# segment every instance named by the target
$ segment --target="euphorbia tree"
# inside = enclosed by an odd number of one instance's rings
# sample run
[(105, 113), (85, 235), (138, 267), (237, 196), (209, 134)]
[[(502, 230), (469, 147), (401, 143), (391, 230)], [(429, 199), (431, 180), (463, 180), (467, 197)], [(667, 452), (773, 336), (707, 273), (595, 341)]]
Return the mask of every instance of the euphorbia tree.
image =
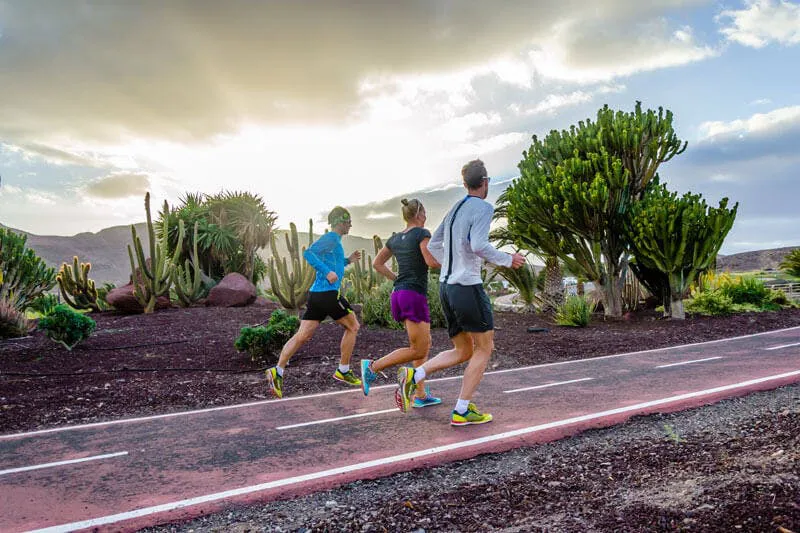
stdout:
[(536, 135), (529, 150), (525, 152), (519, 166), (521, 175), (499, 199), (515, 244), (523, 248), (525, 242), (537, 242), (542, 235), (556, 236), (559, 241), (558, 255), (571, 270), (593, 282), (601, 290), (606, 316), (622, 316), (622, 289), (628, 264), (628, 254), (623, 229), (629, 206), (640, 199), (649, 182), (655, 177), (658, 166), (683, 151), (686, 145), (677, 139), (673, 129), (671, 112), (642, 110), (638, 101), (633, 112), (613, 112), (606, 105), (597, 112), (597, 122), (582, 121), (568, 130), (553, 131), (541, 141)]
[(686, 193), (681, 198), (674, 192), (669, 192), (665, 185), (656, 182), (645, 194), (641, 201), (632, 206), (631, 215), (626, 222), (625, 233), (638, 264), (651, 271), (655, 270), (666, 275), (669, 281), (669, 307), (672, 318), (683, 319), (685, 315), (682, 301), (691, 284), (712, 265), (721, 246), (734, 221), (738, 207), (738, 203), (731, 209), (727, 209), (728, 199), (723, 197), (718, 208), (709, 207), (699, 194)]

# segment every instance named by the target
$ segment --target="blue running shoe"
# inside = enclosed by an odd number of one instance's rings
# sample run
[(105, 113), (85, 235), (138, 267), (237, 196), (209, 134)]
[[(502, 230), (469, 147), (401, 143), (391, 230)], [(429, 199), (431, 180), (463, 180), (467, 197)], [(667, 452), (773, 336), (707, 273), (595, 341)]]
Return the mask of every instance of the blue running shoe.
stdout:
[(369, 395), (370, 385), (377, 379), (377, 373), (373, 372), (370, 368), (371, 360), (367, 359), (362, 359), (360, 364), (361, 372), (361, 379), (362, 389), (365, 396)]
[(440, 398), (428, 395), (424, 398), (415, 397), (412, 403), (412, 408), (419, 408), (441, 404), (443, 402)]

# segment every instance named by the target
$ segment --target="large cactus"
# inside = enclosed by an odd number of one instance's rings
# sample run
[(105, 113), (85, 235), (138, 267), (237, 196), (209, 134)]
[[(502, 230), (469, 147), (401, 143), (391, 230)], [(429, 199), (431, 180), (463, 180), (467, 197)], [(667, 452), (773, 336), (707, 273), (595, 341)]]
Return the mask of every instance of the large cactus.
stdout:
[(303, 253), (313, 242), (313, 221), (309, 218), (308, 245), (301, 248), (299, 244), (298, 232), (295, 223), (290, 223), (290, 231), (284, 235), (291, 265), (290, 271), (285, 257), (281, 257), (277, 249), (275, 233), (271, 234), (270, 245), (273, 257), (268, 260), (268, 267), (271, 289), (284, 308), (297, 311), (305, 304), (308, 296), (308, 291), (313, 283), (315, 276), (315, 270), (303, 259)]
[(734, 222), (739, 203), (728, 209), (728, 198), (721, 199), (718, 209), (708, 206), (701, 195), (688, 193), (679, 198), (676, 193), (668, 191), (665, 186), (656, 181), (653, 187), (633, 209), (632, 216), (625, 229), (637, 262), (646, 267), (664, 273), (669, 280), (670, 305), (672, 318), (684, 319), (683, 299), (689, 287), (697, 278), (699, 274), (709, 269)]
[(43, 260), (31, 249), (26, 247), (27, 236), (23, 234), (19, 235), (7, 229), (0, 227), (0, 301), (6, 302), (18, 311), (23, 311), (39, 296), (52, 289), (55, 284), (56, 270), (47, 266)]
[[(135, 225), (131, 225), (133, 248), (128, 244), (128, 248), (135, 296), (144, 309), (144, 313), (152, 313), (155, 309), (156, 302), (158, 297), (168, 295), (171, 284), (171, 275), (181, 249), (184, 230), (183, 221), (179, 219), (178, 240), (175, 250), (174, 257), (169, 255), (168, 236), (169, 232), (167, 217), (162, 217), (161, 239), (156, 240), (156, 234), (151, 215), (150, 202), (150, 193), (146, 192), (145, 203), (149, 240), (150, 264), (145, 256), (141, 241), (136, 232)], [(164, 213), (169, 213), (169, 207), (165, 200), (164, 205)], [(142, 276), (137, 276), (137, 263)]]
[(183, 267), (176, 263), (172, 271), (171, 279), (178, 297), (179, 303), (182, 307), (189, 307), (198, 300), (203, 292), (202, 281), (202, 271), (199, 258), (198, 249), (198, 222), (195, 221), (193, 230), (192, 251), (190, 258), (186, 259)]
[(67, 262), (63, 263), (56, 277), (57, 282), (62, 296), (68, 305), (75, 309), (83, 310), (88, 309), (95, 311), (100, 310), (97, 300), (98, 295), (94, 280), (90, 279), (88, 275), (91, 268), (91, 263), (79, 263), (78, 257), (74, 255), (72, 268)]
[(376, 287), (378, 286), (378, 274), (374, 269), (372, 263), (372, 257), (368, 255), (362, 249), (360, 260), (353, 262), (351, 268), (346, 275), (350, 280), (353, 289), (355, 302), (364, 303), (364, 297)]

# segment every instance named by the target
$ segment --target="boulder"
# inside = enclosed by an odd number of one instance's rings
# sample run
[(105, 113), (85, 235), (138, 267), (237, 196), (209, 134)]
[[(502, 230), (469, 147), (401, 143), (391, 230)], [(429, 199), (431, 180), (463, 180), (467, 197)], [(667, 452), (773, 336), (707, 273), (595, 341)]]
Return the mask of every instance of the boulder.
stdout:
[(238, 273), (229, 273), (219, 283), (210, 290), (205, 303), (207, 306), (228, 307), (240, 307), (250, 305), (255, 302), (257, 295), (255, 285), (242, 275)]
[[(107, 295), (106, 300), (113, 308), (120, 312), (124, 313), (135, 314), (144, 312), (143, 306), (139, 303), (134, 294), (134, 285), (130, 283), (110, 290)], [(172, 307), (169, 298), (165, 296), (157, 297), (155, 310)]]

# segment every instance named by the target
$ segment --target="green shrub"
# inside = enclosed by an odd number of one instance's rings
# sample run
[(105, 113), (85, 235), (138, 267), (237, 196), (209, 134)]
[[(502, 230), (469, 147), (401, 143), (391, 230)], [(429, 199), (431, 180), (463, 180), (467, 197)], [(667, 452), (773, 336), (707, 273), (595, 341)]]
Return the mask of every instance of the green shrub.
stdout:
[(46, 293), (35, 298), (31, 303), (28, 309), (31, 311), (35, 312), (42, 316), (46, 316), (52, 314), (56, 306), (60, 303), (60, 299), (54, 294), (50, 293)]
[(446, 321), (443, 312), (439, 295), (439, 273), (429, 273), (427, 298), (430, 311), (431, 323), (431, 328), (443, 328), (447, 327)]
[(725, 294), (720, 290), (713, 290), (711, 291), (697, 292), (693, 293), (692, 299), (685, 301), (685, 309), (689, 312), (712, 316), (721, 315), (728, 315), (734, 312), (734, 304), (731, 298)]
[(743, 276), (721, 285), (719, 290), (726, 296), (730, 298), (733, 304), (751, 304), (756, 306), (760, 306), (769, 301), (770, 291), (761, 280), (751, 276)]
[(110, 305), (107, 300), (108, 293), (116, 287), (115, 283), (105, 282), (101, 288), (97, 288), (97, 295), (96, 302), (100, 310), (110, 310), (114, 307)]
[(390, 281), (385, 281), (365, 296), (361, 312), (362, 321), (367, 325), (392, 329), (403, 329), (404, 326), (394, 320), (391, 314), (391, 307), (390, 296), (393, 290), (393, 283)]
[(558, 325), (574, 327), (585, 327), (589, 322), (595, 306), (582, 296), (570, 295), (566, 299), (557, 309), (555, 315), (555, 320)]
[(9, 302), (5, 300), (0, 300), (0, 339), (5, 339), (25, 336), (32, 328), (32, 322), (27, 319), (24, 312), (17, 309)]
[(234, 342), (235, 349), (240, 352), (247, 352), (250, 356), (252, 361), (273, 365), (277, 360), (277, 356), (285, 343), (292, 337), (299, 327), (300, 319), (293, 315), (288, 314), (283, 309), (273, 311), (266, 326), (246, 327), (241, 328), (240, 334)]
[(71, 350), (75, 345), (89, 337), (96, 327), (95, 321), (89, 317), (74, 310), (66, 304), (59, 304), (54, 309), (51, 314), (40, 319), (38, 325), (38, 329), (44, 331), (47, 337)]
[(788, 273), (794, 276), (800, 276), (800, 248), (794, 250), (790, 253), (786, 255), (779, 265), (779, 267)]

